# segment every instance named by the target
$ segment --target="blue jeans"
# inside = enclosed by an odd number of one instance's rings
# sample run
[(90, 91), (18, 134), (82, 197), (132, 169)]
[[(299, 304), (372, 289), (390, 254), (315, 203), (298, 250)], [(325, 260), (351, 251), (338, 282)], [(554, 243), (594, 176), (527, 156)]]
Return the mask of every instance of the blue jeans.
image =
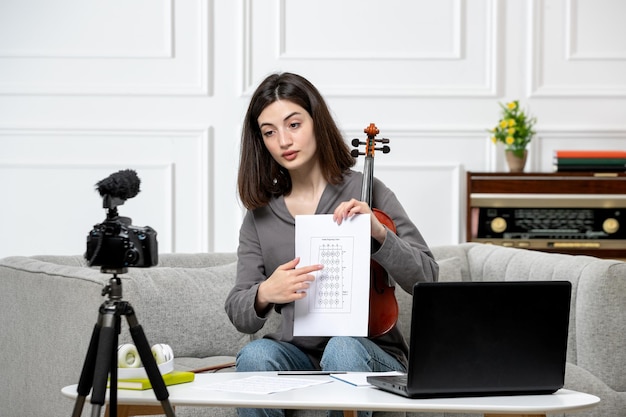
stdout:
[[(404, 366), (394, 358), (369, 339), (360, 337), (333, 337), (329, 341), (325, 349), (320, 362), (322, 370), (331, 371), (375, 372), (398, 371), (405, 372)], [(236, 371), (241, 372), (266, 371), (317, 370), (307, 355), (295, 346), (289, 343), (266, 339), (259, 339), (248, 344), (238, 353), (236, 361)], [(238, 416), (243, 417), (254, 417), (258, 416), (279, 417), (284, 416), (284, 411), (275, 409), (238, 409)], [(328, 417), (343, 416), (343, 411), (328, 411)], [(358, 417), (369, 417), (373, 413), (366, 411), (358, 411)]]

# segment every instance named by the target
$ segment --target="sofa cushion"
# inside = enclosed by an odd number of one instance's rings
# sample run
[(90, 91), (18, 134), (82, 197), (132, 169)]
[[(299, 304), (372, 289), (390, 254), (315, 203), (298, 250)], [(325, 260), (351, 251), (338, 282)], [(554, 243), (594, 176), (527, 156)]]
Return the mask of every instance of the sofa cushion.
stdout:
[(159, 254), (159, 267), (172, 267), (195, 268), (204, 268), (217, 266), (231, 264), (237, 261), (237, 255), (234, 253), (214, 253), (207, 254), (205, 253), (171, 253)]
[[(432, 247), (431, 250), (435, 258), (440, 265), (439, 281), (440, 280), (448, 281), (447, 277), (451, 278), (448, 280), (455, 280), (457, 273), (460, 273), (460, 280), (465, 281), (470, 281), (471, 279), (470, 272), (468, 266), (468, 260), (466, 248), (462, 245), (451, 245), (449, 246), (442, 246)], [(442, 273), (442, 263), (444, 269)]]
[(463, 280), (462, 273), (462, 267), (461, 260), (458, 256), (445, 259), (437, 260), (439, 267), (438, 282), (457, 282)]
[(231, 356), (212, 356), (204, 358), (184, 357), (176, 357), (174, 361), (174, 369), (182, 371), (213, 372), (231, 372), (235, 371), (235, 366), (227, 366), (235, 362), (235, 357)]
[[(229, 264), (203, 268), (157, 267), (145, 269), (138, 268), (132, 269), (126, 274), (120, 275), (124, 292), (123, 297), (133, 305), (138, 319), (150, 343), (166, 343), (172, 346), (175, 356), (199, 357), (222, 356), (234, 356), (242, 346), (250, 340), (249, 336), (236, 331), (224, 311), (224, 299), (234, 284), (236, 266), (234, 262)], [(125, 321), (120, 341), (130, 341), (130, 337), (124, 329)]]

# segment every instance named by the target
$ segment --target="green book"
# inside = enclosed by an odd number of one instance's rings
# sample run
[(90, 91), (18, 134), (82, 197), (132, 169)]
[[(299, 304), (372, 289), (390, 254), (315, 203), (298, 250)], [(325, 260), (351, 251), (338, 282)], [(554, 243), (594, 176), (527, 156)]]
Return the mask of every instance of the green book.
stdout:
[[(174, 385), (193, 381), (195, 377), (195, 373), (188, 371), (173, 371), (162, 376), (166, 386)], [(152, 389), (150, 381), (146, 376), (146, 378), (126, 379), (118, 379), (117, 389), (142, 390)]]
[(626, 158), (555, 158), (555, 163), (562, 165), (607, 165), (624, 167), (626, 164)]

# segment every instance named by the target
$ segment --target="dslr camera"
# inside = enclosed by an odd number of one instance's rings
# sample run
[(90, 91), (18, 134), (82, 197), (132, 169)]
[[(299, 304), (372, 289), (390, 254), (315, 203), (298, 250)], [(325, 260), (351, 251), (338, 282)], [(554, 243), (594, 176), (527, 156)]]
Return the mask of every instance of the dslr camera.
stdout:
[(107, 216), (104, 222), (95, 225), (88, 235), (85, 257), (89, 266), (101, 266), (102, 270), (124, 270), (128, 267), (149, 267), (157, 265), (158, 259), (157, 232), (149, 226), (140, 227), (131, 225), (132, 219), (118, 215), (117, 206), (122, 205), (127, 199), (138, 195), (140, 182), (135, 171), (131, 170), (122, 170), (97, 183), (96, 187), (103, 199), (103, 207), (107, 209)]

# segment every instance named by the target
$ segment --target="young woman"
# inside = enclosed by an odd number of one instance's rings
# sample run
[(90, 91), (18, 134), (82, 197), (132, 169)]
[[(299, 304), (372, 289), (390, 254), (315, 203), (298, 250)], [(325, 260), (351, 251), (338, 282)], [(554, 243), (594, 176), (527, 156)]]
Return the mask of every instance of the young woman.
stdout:
[[(351, 169), (355, 162), (320, 93), (309, 81), (294, 73), (271, 74), (259, 86), (252, 97), (243, 125), (238, 184), (241, 201), (248, 210), (240, 230), (237, 276), (236, 282), (225, 303), (225, 308), (232, 322), (239, 331), (250, 334), (262, 329), (273, 309), (282, 316), (282, 325), (277, 332), (250, 343), (238, 353), (236, 371), (320, 370), (373, 372), (397, 370), (406, 371), (408, 350), (407, 344), (396, 327), (378, 338), (356, 337), (293, 337), (294, 301), (304, 298), (315, 273), (324, 265), (301, 265), (295, 255), (295, 216), (303, 214), (331, 214), (338, 224), (355, 215), (370, 216), (373, 245), (372, 259), (378, 262), (401, 288), (410, 293), (415, 282), (437, 280), (438, 267), (425, 241), (391, 190), (374, 178), (372, 205), (388, 214), (395, 223), (397, 231), (393, 233), (380, 223), (367, 204), (360, 200), (363, 175)], [(282, 410), (261, 410), (239, 409), (239, 415), (282, 415)]]

